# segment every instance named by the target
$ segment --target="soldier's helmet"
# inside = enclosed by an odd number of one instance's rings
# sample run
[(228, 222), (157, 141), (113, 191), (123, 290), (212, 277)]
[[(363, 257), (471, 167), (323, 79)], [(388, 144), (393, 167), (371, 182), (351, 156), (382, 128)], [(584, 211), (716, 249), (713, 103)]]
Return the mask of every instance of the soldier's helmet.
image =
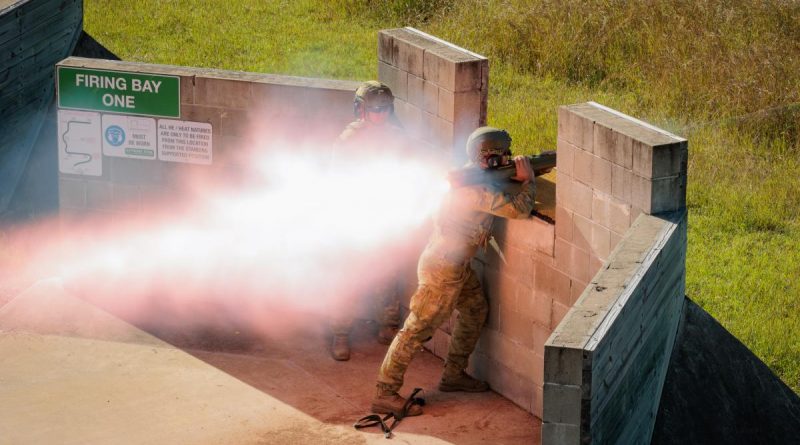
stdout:
[(484, 169), (495, 166), (499, 163), (507, 162), (511, 155), (510, 145), (512, 141), (511, 137), (507, 131), (493, 127), (485, 126), (479, 128), (472, 132), (467, 141), (466, 146), (466, 153), (469, 161), (479, 165)]
[(393, 114), (394, 95), (388, 86), (377, 81), (372, 80), (364, 83), (356, 90), (354, 101), (354, 115), (358, 118), (362, 118), (364, 114), (367, 110), (376, 110), (374, 111), (387, 110)]

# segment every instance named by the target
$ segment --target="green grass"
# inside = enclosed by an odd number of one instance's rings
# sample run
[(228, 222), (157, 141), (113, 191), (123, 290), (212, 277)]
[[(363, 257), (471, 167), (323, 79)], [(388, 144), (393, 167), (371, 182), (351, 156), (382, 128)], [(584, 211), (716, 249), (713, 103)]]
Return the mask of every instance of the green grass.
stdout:
[(376, 77), (376, 33), (379, 29), (409, 24), (491, 57), (489, 121), (511, 131), (516, 149), (530, 152), (555, 147), (557, 106), (591, 99), (648, 121), (690, 139), (688, 203), (689, 213), (687, 293), (770, 366), (794, 391), (800, 393), (800, 179), (800, 2), (770, 0), (722, 1), (658, 0), (653, 2), (477, 0), (210, 1), (134, 1), (86, 0), (85, 27), (95, 38), (125, 60), (296, 75), (360, 80)]

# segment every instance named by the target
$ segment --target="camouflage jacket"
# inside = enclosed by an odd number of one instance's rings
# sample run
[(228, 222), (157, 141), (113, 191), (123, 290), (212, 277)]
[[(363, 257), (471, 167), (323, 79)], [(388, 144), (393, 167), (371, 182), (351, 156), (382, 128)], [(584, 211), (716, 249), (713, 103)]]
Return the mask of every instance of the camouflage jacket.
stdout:
[(495, 215), (506, 218), (527, 218), (534, 208), (535, 182), (524, 184), (516, 182), (480, 184), (456, 188), (450, 191), (434, 220), (434, 231), (420, 261), (420, 268), (424, 268), (427, 263), (445, 263), (455, 266), (466, 266), (471, 258), (475, 255), (479, 247), (485, 246), (489, 239)]

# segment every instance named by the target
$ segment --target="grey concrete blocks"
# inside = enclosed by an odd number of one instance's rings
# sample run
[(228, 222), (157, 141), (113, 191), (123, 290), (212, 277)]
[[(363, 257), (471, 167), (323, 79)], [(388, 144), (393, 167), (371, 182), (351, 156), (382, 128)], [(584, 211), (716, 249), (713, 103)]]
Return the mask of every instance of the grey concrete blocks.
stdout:
[(59, 208), (82, 209), (86, 208), (87, 203), (86, 190), (86, 181), (61, 177), (59, 180)]
[[(549, 444), (576, 445), (580, 444), (580, 430), (578, 425), (555, 423), (542, 423), (542, 444)], [(544, 410), (547, 411), (547, 397), (545, 397), (545, 406)]]
[(485, 122), (488, 96), (488, 62), (485, 58), (411, 28), (399, 28), (380, 31), (378, 39), (379, 79), (394, 89), (400, 89), (396, 96), (423, 110), (420, 136), (425, 140), (440, 146), (456, 154), (461, 150), (468, 134)]
[(544, 397), (547, 409), (544, 412), (543, 421), (549, 423), (562, 423), (576, 425), (580, 424), (580, 418), (581, 412), (580, 408), (581, 394), (581, 384), (575, 385), (544, 383)]
[(403, 100), (408, 100), (408, 73), (388, 64), (379, 61), (378, 66), (378, 74), (380, 81), (388, 86), (396, 98)]
[[(592, 247), (601, 255), (606, 246), (597, 246), (598, 240), (608, 239), (609, 246), (619, 243), (606, 261), (608, 265), (596, 275), (545, 345), (543, 428), (555, 431), (567, 425), (577, 425), (579, 436), (613, 442), (620, 437), (645, 439), (654, 419), (646, 414), (654, 412), (663, 378), (663, 369), (668, 362), (680, 310), (680, 303), (685, 287), (685, 214), (667, 219), (645, 215), (639, 217), (623, 237), (603, 225), (592, 222)], [(622, 229), (633, 213), (629, 204), (596, 191), (593, 216), (605, 218)], [(557, 237), (556, 246), (556, 264), (563, 265), (564, 261), (559, 259), (561, 251), (566, 259), (573, 254), (574, 246)], [(546, 440), (564, 440), (553, 435), (543, 435), (543, 443), (555, 443)], [(580, 388), (580, 398), (568, 390)], [(561, 303), (555, 301), (553, 307), (555, 312)], [(577, 422), (574, 415), (577, 411), (580, 417)]]

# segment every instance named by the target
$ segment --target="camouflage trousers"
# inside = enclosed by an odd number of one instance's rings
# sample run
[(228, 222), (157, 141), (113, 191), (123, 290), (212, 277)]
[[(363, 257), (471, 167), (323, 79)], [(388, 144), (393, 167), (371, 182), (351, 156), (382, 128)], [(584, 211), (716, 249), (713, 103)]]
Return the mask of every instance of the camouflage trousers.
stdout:
[(410, 306), (411, 312), (390, 346), (379, 371), (378, 386), (384, 390), (397, 391), (402, 386), (405, 372), (414, 355), (442, 323), (449, 318), (454, 308), (459, 310), (459, 314), (452, 334), (445, 366), (445, 372), (464, 370), (467, 366), (469, 357), (475, 347), (488, 312), (488, 304), (478, 280), (469, 264), (454, 265), (441, 258), (426, 258), (423, 254), (418, 271), (420, 284), (411, 299)]
[(369, 295), (363, 296), (360, 300), (351, 302), (347, 307), (342, 308), (340, 312), (333, 315), (330, 320), (331, 332), (335, 335), (341, 335), (345, 336), (350, 334), (356, 316), (358, 304), (369, 300), (366, 304), (371, 304), (376, 321), (382, 326), (399, 326), (401, 321), (399, 300), (400, 284), (395, 280), (390, 280), (379, 285)]

